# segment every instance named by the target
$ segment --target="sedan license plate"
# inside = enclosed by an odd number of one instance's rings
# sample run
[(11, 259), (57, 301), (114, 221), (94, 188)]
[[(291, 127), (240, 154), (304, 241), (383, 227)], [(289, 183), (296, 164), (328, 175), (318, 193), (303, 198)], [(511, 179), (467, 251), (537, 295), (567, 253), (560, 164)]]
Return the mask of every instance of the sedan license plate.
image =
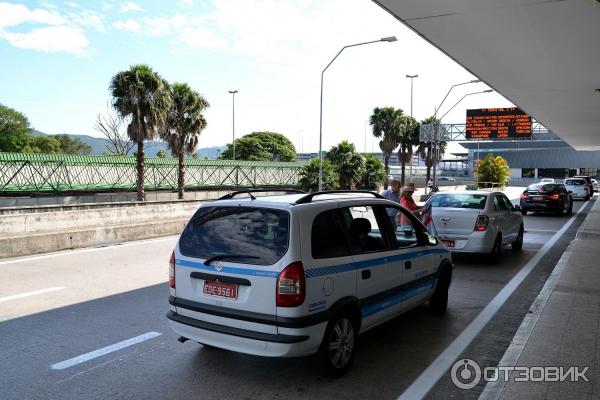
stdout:
[(446, 247), (450, 248), (454, 248), (455, 246), (455, 241), (453, 240), (442, 240), (442, 242)]
[(219, 282), (209, 281), (205, 281), (203, 288), (203, 293), (212, 296), (222, 297), (234, 299), (237, 299), (238, 291), (238, 285), (232, 284), (227, 284)]
[(544, 196), (532, 196), (532, 200), (535, 201), (542, 201), (544, 200)]

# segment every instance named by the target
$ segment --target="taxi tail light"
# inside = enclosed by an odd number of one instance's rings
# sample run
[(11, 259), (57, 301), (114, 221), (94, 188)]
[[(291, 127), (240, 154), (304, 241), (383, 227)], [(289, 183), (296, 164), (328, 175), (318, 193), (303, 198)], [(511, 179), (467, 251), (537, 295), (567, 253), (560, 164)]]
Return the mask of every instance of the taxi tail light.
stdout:
[(305, 297), (305, 276), (302, 262), (294, 262), (287, 266), (280, 274), (277, 280), (276, 293), (276, 301), (277, 307), (297, 307), (303, 304)]
[(486, 231), (488, 227), (489, 221), (489, 217), (485, 215), (479, 215), (477, 218), (476, 223), (474, 229), (474, 231), (480, 231), (478, 232)]
[(560, 199), (560, 195), (558, 194), (553, 194), (548, 197), (552, 200), (558, 200)]
[(174, 252), (172, 252), (169, 263), (169, 286), (174, 289), (176, 288), (175, 273), (175, 257)]

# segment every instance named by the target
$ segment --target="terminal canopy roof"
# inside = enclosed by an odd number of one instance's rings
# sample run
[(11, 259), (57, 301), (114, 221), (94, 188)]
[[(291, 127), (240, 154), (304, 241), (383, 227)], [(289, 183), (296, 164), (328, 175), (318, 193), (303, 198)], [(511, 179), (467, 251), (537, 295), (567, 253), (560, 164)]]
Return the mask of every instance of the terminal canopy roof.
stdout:
[(373, 0), (398, 19), (555, 133), (577, 150), (600, 150), (600, 5), (600, 0)]

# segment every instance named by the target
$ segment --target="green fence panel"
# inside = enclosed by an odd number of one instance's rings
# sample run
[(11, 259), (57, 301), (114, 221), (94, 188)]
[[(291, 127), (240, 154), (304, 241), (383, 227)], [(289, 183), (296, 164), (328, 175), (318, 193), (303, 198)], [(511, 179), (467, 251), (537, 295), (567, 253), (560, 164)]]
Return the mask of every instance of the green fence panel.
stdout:
[[(136, 190), (136, 157), (110, 156), (92, 156), (47, 154), (0, 153), (0, 193), (17, 193), (50, 192), (57, 193), (79, 191), (99, 191)], [(298, 185), (300, 170), (304, 164), (300, 162), (283, 162), (216, 160), (201, 160), (189, 158), (185, 160), (185, 189), (280, 187), (292, 187)], [(177, 175), (178, 163), (176, 158), (146, 158), (144, 172), (145, 190), (175, 190), (177, 186)]]

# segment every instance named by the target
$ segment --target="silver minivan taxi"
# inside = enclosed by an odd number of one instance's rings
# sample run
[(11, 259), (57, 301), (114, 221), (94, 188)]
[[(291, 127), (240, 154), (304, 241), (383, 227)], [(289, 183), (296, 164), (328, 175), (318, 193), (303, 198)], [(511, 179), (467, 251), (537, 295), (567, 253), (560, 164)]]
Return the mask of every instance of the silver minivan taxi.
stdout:
[[(337, 376), (348, 371), (356, 352), (356, 336), (426, 301), (434, 314), (443, 314), (446, 310), (453, 265), (449, 251), (407, 210), (375, 193), (339, 192), (224, 199), (203, 204), (187, 224), (172, 254), (170, 265), (169, 323), (182, 342), (189, 339), (206, 345), (253, 355), (277, 357), (296, 357), (318, 353), (330, 373)], [(390, 221), (390, 216), (403, 221), (400, 230)]]

